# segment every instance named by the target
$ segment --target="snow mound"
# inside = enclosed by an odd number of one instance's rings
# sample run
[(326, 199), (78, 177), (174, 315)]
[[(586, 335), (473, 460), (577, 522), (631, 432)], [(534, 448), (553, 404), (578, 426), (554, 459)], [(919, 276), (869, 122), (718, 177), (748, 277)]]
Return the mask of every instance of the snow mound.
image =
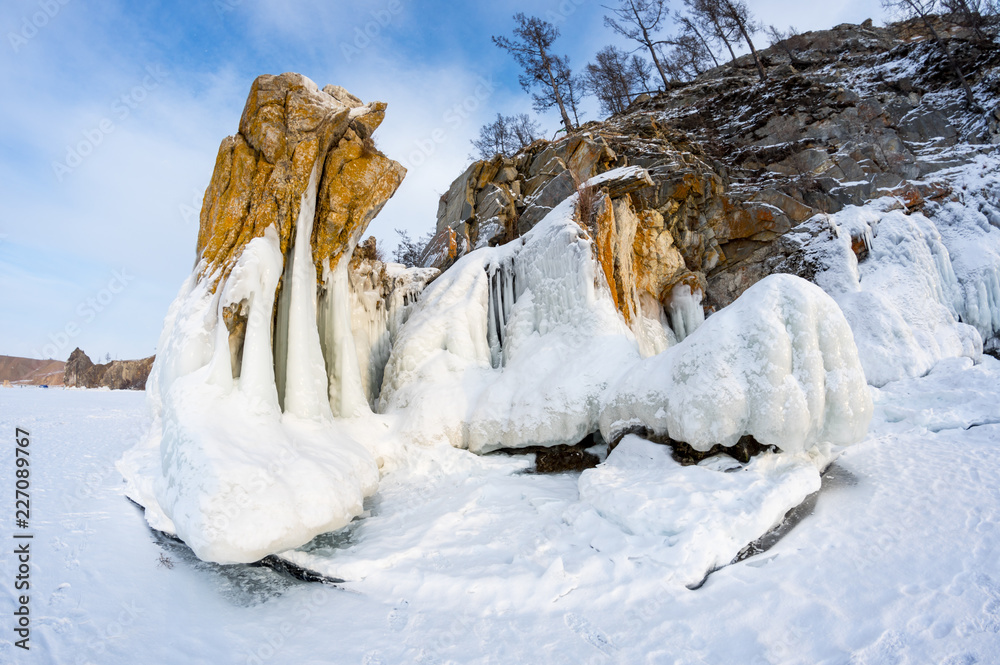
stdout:
[(786, 452), (801, 452), (819, 444), (848, 445), (863, 439), (872, 416), (872, 401), (851, 331), (837, 304), (816, 285), (790, 275), (771, 275), (754, 285), (732, 304), (713, 315), (683, 341), (662, 354), (637, 362), (608, 392), (600, 420), (602, 436), (612, 442), (631, 429), (640, 428), (687, 443), (704, 452), (717, 444), (729, 447), (748, 434), (764, 445), (774, 445)]
[(656, 552), (657, 563), (663, 565), (670, 579), (688, 585), (700, 582), (709, 572), (732, 561), (747, 544), (759, 538), (781, 522), (786, 513), (821, 488), (820, 469), (828, 460), (823, 455), (765, 453), (754, 457), (749, 464), (722, 471), (707, 465), (683, 466), (673, 460), (668, 447), (647, 441), (635, 435), (626, 435), (601, 466), (582, 472), (579, 481), (580, 498), (594, 507), (601, 516), (633, 535), (663, 538), (665, 546)]
[[(292, 271), (287, 317), (290, 341), (285, 369), (285, 414), (279, 405), (271, 330), (276, 288), (284, 266), (277, 234), (272, 227), (246, 245), (230, 276), (212, 292), (213, 277), (197, 278), (198, 270), (189, 278), (169, 310), (146, 392), (154, 420), (148, 436), (117, 464), (126, 480), (128, 496), (145, 507), (147, 520), (153, 528), (179, 535), (202, 560), (224, 563), (249, 562), (309, 541), (317, 534), (343, 527), (362, 511), (363, 499), (377, 490), (378, 470), (374, 457), (358, 442), (338, 431), (332, 415), (316, 324), (315, 276), (310, 270)], [(241, 357), (231, 349), (224, 313), (233, 306), (249, 307)], [(299, 251), (304, 237), (308, 248), (308, 228), (300, 218), (296, 262), (311, 269), (311, 262)]]
[[(466, 255), (430, 285), (398, 337), (385, 371), (380, 410), (405, 416), (404, 433), (422, 443), (443, 442), (477, 452), (537, 445), (576, 443), (597, 429), (601, 395), (617, 373), (640, 358), (637, 339), (615, 308), (594, 255), (591, 239), (573, 219), (574, 195), (556, 207), (521, 240), (500, 247), (479, 249)], [(664, 346), (668, 337), (660, 330)]]

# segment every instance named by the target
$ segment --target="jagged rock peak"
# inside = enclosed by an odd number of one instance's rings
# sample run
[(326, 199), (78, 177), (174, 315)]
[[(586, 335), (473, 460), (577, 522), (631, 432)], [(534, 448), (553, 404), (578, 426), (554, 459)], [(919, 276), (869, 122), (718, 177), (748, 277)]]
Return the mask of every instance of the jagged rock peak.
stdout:
[(203, 203), (197, 249), (198, 258), (204, 261), (201, 272), (226, 277), (247, 243), (273, 224), (278, 234), (282, 253), (287, 255), (302, 202), (311, 188), (316, 197), (312, 236), (312, 253), (319, 280), (324, 267), (333, 269), (345, 253), (349, 256), (365, 228), (398, 187), (407, 170), (378, 150), (371, 137), (384, 118), (386, 103), (376, 101), (366, 104), (339, 86), (328, 85), (321, 91), (313, 81), (295, 72), (277, 76), (261, 75), (254, 81), (239, 123), (239, 132), (223, 140)]
[(70, 355), (64, 367), (64, 385), (70, 387), (93, 388), (105, 387), (115, 390), (130, 389), (143, 391), (156, 356), (135, 360), (114, 360), (104, 364), (96, 364), (78, 347)]

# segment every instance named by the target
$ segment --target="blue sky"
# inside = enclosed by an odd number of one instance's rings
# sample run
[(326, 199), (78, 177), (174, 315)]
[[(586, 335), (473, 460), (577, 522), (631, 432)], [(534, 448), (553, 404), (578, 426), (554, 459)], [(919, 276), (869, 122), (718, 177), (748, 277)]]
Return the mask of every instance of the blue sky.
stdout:
[[(438, 198), (468, 163), (470, 140), (495, 113), (531, 112), (530, 98), (519, 89), (515, 64), (489, 41), (492, 34), (509, 33), (515, 11), (535, 14), (556, 23), (564, 35), (555, 44), (579, 68), (606, 44), (618, 43), (602, 24), (603, 3), (584, 0), (472, 3), (394, 0), (349, 3), (324, 1), (206, 0), (199, 2), (119, 2), (111, 0), (6, 0), (0, 10), (0, 85), (4, 91), (0, 123), (0, 354), (65, 359), (77, 345), (94, 357), (136, 358), (154, 353), (165, 311), (193, 266), (198, 213), (220, 141), (235, 130), (251, 83), (258, 74), (297, 71), (321, 85), (340, 84), (366, 101), (387, 101), (387, 118), (375, 136), (381, 149), (410, 168), (405, 183), (368, 230), (389, 248), (395, 244), (397, 227), (419, 236), (434, 226)], [(875, 0), (811, 3), (794, 0), (749, 0), (763, 21), (806, 30), (882, 17)], [(559, 127), (556, 115), (539, 118), (549, 132)], [(587, 100), (585, 120), (598, 117), (596, 102)]]

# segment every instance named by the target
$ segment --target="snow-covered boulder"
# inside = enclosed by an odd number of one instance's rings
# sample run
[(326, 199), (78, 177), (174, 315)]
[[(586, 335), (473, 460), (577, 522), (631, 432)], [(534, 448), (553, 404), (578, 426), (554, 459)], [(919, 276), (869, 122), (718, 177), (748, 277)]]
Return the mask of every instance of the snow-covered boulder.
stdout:
[(827, 459), (820, 453), (779, 454), (764, 452), (742, 467), (731, 460), (712, 458), (698, 465), (683, 466), (674, 460), (668, 447), (628, 434), (609, 455), (606, 463), (582, 473), (579, 479), (580, 499), (630, 535), (662, 543), (650, 557), (663, 567), (663, 583), (698, 584), (714, 569), (729, 564), (747, 544), (759, 538), (781, 522), (786, 513), (821, 488), (820, 468)]
[(862, 439), (872, 416), (872, 401), (849, 325), (835, 302), (817, 286), (792, 275), (772, 275), (754, 285), (729, 306), (717, 312), (680, 343), (661, 354), (634, 364), (607, 393), (600, 420), (602, 436), (614, 442), (627, 431), (639, 429), (686, 443), (704, 452), (716, 445), (731, 446), (746, 434), (786, 452), (800, 452), (818, 445), (849, 445)]

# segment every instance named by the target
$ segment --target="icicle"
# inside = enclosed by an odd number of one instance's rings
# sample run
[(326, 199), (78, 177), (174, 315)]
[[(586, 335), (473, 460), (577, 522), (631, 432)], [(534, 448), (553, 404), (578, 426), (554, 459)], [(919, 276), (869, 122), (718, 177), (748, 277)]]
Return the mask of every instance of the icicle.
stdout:
[(242, 392), (265, 404), (269, 410), (278, 410), (278, 404), (275, 389), (274, 366), (272, 360), (271, 322), (276, 288), (281, 269), (280, 241), (273, 226), (268, 226), (262, 240), (255, 240), (259, 245), (266, 244), (266, 248), (259, 246), (255, 254), (257, 265), (257, 291), (249, 294), (249, 310), (244, 341), (239, 386)]
[(320, 161), (316, 162), (312, 171), (306, 192), (302, 196), (292, 252), (291, 283), (285, 283), (284, 288), (289, 290), (287, 310), (287, 340), (284, 388), (284, 412), (303, 418), (331, 417), (330, 404), (327, 398), (327, 380), (317, 325), (317, 302), (316, 273), (312, 257), (311, 239), (316, 202)]
[(506, 336), (506, 327), (517, 298), (515, 271), (513, 257), (498, 263), (491, 263), (485, 268), (489, 277), (488, 327), (487, 331), (490, 348), (492, 366), (496, 368), (503, 366), (505, 362), (503, 349)]
[(670, 312), (671, 326), (678, 341), (682, 341), (704, 322), (704, 311), (701, 305), (703, 295), (700, 289), (692, 290), (688, 284), (679, 284), (673, 289), (669, 306)]
[[(330, 384), (331, 403), (335, 414), (349, 416), (365, 410), (363, 401), (371, 411), (377, 410), (384, 374), (397, 334), (415, 306), (427, 281), (439, 272), (434, 269), (403, 269), (399, 265), (364, 262), (352, 268), (345, 262), (346, 309), (341, 308), (336, 274), (324, 274), (324, 288), (321, 296), (319, 325)], [(354, 354), (354, 369), (350, 369), (347, 356), (337, 350), (340, 343), (348, 343), (342, 352)], [(346, 331), (339, 329), (343, 320), (349, 321)]]
[(335, 416), (349, 417), (370, 411), (362, 380), (357, 351), (352, 330), (348, 273), (349, 261), (343, 260), (332, 270), (325, 270), (323, 295), (317, 320), (321, 333), (324, 364), (328, 386), (327, 402)]

